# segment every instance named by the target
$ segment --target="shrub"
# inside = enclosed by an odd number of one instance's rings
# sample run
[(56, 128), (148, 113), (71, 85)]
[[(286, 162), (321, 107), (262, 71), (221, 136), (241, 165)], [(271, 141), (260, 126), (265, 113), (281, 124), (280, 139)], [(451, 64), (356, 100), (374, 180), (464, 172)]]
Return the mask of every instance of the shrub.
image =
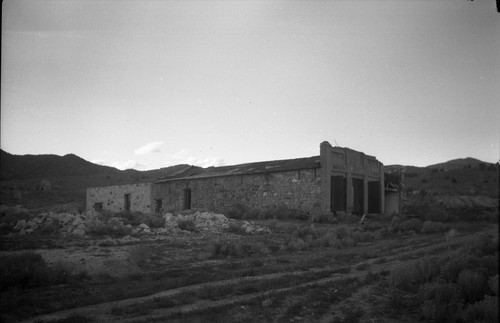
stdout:
[(491, 277), (490, 278), (488, 281), (488, 286), (489, 286), (491, 291), (497, 296), (499, 295), (499, 276), (497, 273), (495, 276)]
[(0, 259), (0, 290), (7, 290), (14, 287), (27, 288), (39, 287), (49, 280), (49, 271), (46, 263), (40, 254), (32, 252), (26, 252), (24, 253), (1, 256)]
[(466, 307), (466, 308), (463, 312), (462, 319), (466, 322), (498, 322), (499, 315), (498, 308), (499, 304), (497, 296), (485, 296), (484, 300), (479, 301)]
[(498, 241), (494, 241), (492, 236), (485, 233), (476, 233), (473, 238), (469, 241), (468, 246), (469, 250), (473, 252), (475, 255), (480, 256), (492, 254), (498, 250)]
[(309, 215), (305, 212), (299, 209), (291, 208), (284, 204), (278, 205), (271, 205), (266, 207), (259, 212), (259, 218), (264, 219), (292, 220), (309, 220)]
[(349, 213), (342, 213), (338, 215), (338, 218), (339, 222), (344, 223), (353, 224), (351, 223), (356, 223), (360, 221), (360, 217), (356, 215)]
[(426, 283), (420, 286), (417, 297), (421, 305), (422, 314), (427, 320), (431, 320), (435, 322), (454, 322), (459, 316), (463, 301), (460, 296), (460, 290), (456, 284), (445, 283), (439, 282)]
[(387, 281), (389, 285), (392, 289), (399, 289), (407, 291), (412, 291), (413, 275), (410, 269), (412, 267), (403, 267), (392, 270), (389, 276)]
[(144, 245), (137, 245), (132, 247), (128, 250), (129, 256), (129, 260), (133, 263), (140, 267), (144, 266), (145, 265), (149, 262), (150, 262), (152, 257), (154, 253), (152, 248), (150, 246)]
[(197, 230), (194, 221), (190, 219), (184, 219), (186, 220), (182, 220), (178, 221), (178, 227), (182, 230), (186, 231), (197, 232)]
[(123, 236), (130, 235), (133, 231), (132, 227), (126, 226), (120, 221), (116, 218), (111, 218), (108, 223), (102, 222), (97, 220), (90, 222), (86, 223), (86, 233), (90, 235), (99, 236), (105, 236), (105, 235), (118, 237)]
[(480, 268), (484, 270), (487, 275), (488, 276), (492, 276), (498, 273), (499, 271), (499, 263), (498, 254), (496, 255), (488, 255), (484, 256), (479, 260), (480, 266)]
[(352, 235), (353, 239), (357, 242), (371, 242), (375, 240), (376, 236), (376, 234), (372, 232), (364, 232), (356, 231), (352, 233)]
[(245, 234), (246, 232), (241, 223), (242, 222), (234, 221), (230, 221), (227, 230), (230, 232), (240, 234)]
[(333, 230), (333, 234), (337, 237), (335, 238), (341, 239), (351, 234), (351, 232), (350, 228), (344, 225), (338, 225), (340, 226), (335, 226)]
[(429, 282), (438, 276), (440, 272), (440, 260), (436, 257), (425, 257), (405, 267), (398, 268), (392, 271), (388, 278), (388, 283), (391, 288), (396, 288), (407, 291), (415, 291), (418, 285)]
[(461, 271), (466, 268), (467, 259), (465, 258), (461, 255), (458, 255), (454, 257), (450, 257), (450, 258), (444, 265), (441, 270), (439, 277), (447, 281), (448, 282), (455, 282), (458, 280), (458, 276)]
[(415, 263), (412, 267), (413, 281), (414, 281), (420, 284), (428, 282), (432, 280), (437, 277), (440, 273), (441, 269), (441, 260), (437, 257), (428, 257), (426, 256)]
[(398, 231), (402, 232), (406, 232), (411, 231), (420, 232), (423, 224), (421, 220), (414, 218), (407, 220), (400, 223), (397, 228), (398, 228)]
[(421, 232), (426, 233), (435, 233), (447, 231), (449, 228), (449, 226), (442, 222), (435, 222), (428, 220), (424, 222), (422, 226)]
[(431, 221), (440, 222), (454, 222), (458, 219), (456, 217), (451, 215), (451, 214), (441, 207), (436, 205), (431, 206), (433, 207), (429, 207), (428, 211), (423, 214), (423, 219)]
[(482, 274), (469, 269), (464, 269), (459, 274), (457, 282), (461, 289), (464, 296), (465, 302), (470, 303), (475, 302), (481, 300), (485, 294), (485, 291), (487, 291), (486, 278)]
[(255, 217), (257, 214), (255, 211), (250, 209), (250, 207), (240, 203), (235, 203), (225, 211), (226, 216), (233, 219), (246, 219)]
[(320, 212), (322, 213), (317, 213), (312, 215), (311, 218), (312, 222), (319, 223), (330, 223), (333, 221), (333, 217), (332, 213), (328, 212)]

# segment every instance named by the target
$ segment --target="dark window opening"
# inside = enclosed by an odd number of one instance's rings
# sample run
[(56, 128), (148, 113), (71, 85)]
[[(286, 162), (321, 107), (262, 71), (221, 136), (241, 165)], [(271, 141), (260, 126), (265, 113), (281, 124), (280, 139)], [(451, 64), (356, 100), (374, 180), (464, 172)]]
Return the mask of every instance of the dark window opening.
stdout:
[(346, 211), (346, 179), (342, 176), (331, 176), (331, 205), (330, 207), (333, 212), (338, 211)]
[(131, 210), (131, 194), (125, 194), (124, 197), (124, 208), (125, 206), (124, 210), (128, 212)]
[(380, 181), (370, 181), (372, 182), (368, 182), (368, 212), (371, 213), (381, 213), (380, 206), (380, 198), (381, 200), (380, 191)]
[(352, 213), (355, 214), (360, 215), (364, 213), (364, 179), (352, 178), (353, 192), (353, 208)]
[(190, 209), (191, 209), (191, 189), (185, 189), (184, 192), (184, 202), (183, 209), (187, 210)]
[(97, 202), (99, 203), (94, 203), (94, 206), (93, 207), (95, 211), (102, 211), (103, 209), (103, 203), (101, 202)]
[(162, 209), (162, 199), (155, 199), (155, 213), (161, 213)]

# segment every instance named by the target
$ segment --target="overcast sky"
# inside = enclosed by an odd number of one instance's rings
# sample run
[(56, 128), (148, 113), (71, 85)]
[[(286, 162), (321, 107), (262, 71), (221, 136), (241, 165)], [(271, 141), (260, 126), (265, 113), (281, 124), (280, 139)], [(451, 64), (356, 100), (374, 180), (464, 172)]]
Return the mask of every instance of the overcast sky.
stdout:
[(13, 154), (76, 154), (87, 160), (120, 168), (152, 169), (182, 163), (207, 166), (304, 157), (319, 155), (319, 143), (326, 141), (374, 155), (383, 163), (423, 166), (456, 158), (473, 157), (490, 162), (498, 162), (500, 134), (500, 17), (493, 0), (298, 1), (193, 1), (3, 0), (2, 5), (1, 107), (1, 149)]

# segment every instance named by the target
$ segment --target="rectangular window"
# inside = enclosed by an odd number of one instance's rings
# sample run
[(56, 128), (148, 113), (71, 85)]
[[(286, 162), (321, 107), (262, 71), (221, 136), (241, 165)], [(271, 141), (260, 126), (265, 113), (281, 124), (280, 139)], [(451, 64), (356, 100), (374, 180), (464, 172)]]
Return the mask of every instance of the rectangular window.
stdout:
[(96, 204), (95, 202), (93, 207), (95, 211), (102, 211), (103, 209), (103, 203), (101, 202), (97, 202)]
[(183, 208), (186, 210), (191, 209), (191, 189), (185, 189), (184, 192), (184, 203)]
[(131, 194), (125, 194), (124, 197), (124, 209), (127, 213), (128, 212), (131, 210)]
[(161, 213), (162, 211), (162, 199), (155, 199), (155, 213)]

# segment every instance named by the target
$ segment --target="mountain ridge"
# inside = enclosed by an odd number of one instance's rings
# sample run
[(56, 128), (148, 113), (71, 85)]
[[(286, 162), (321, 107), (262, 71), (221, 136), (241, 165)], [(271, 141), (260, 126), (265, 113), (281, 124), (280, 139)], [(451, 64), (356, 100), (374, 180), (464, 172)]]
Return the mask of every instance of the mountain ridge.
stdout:
[[(145, 175), (152, 178), (157, 173), (159, 178), (179, 170), (178, 169), (192, 166), (185, 164), (181, 164), (144, 171), (133, 169), (120, 170), (114, 167), (96, 164), (86, 160), (78, 155), (71, 153), (66, 154), (62, 156), (53, 154), (41, 154), (37, 155), (33, 154), (17, 155), (12, 154), (0, 149), (0, 180), (30, 179), (50, 177), (69, 176), (80, 176), (98, 174), (126, 174), (138, 176)], [(421, 167), (417, 166), (393, 164), (389, 165), (385, 165), (386, 170), (391, 172), (403, 168), (407, 170), (426, 169), (442, 169), (446, 170), (469, 167), (475, 167), (480, 164), (493, 165), (492, 163), (485, 162), (472, 157), (454, 159), (444, 162)]]

